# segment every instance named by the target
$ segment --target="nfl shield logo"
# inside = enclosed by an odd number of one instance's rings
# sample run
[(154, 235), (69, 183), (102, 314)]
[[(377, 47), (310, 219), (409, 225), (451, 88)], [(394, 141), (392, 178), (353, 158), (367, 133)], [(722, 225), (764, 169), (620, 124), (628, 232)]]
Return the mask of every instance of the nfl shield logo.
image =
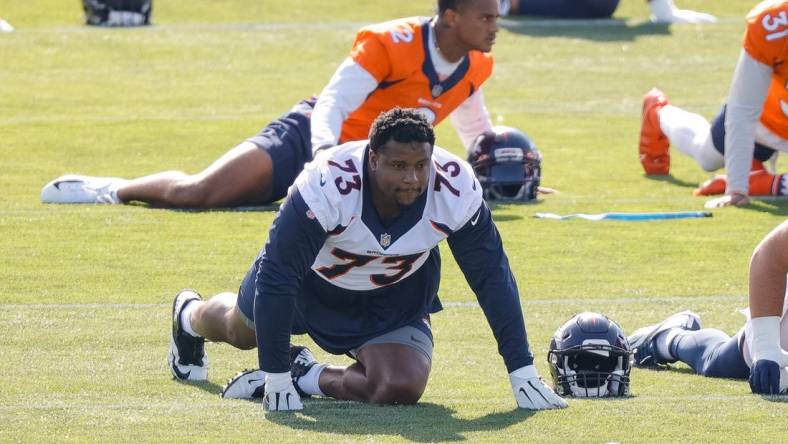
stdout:
[(387, 233), (382, 233), (380, 236), (380, 245), (385, 248), (389, 246), (391, 242), (391, 235)]
[(439, 96), (443, 93), (443, 87), (440, 85), (434, 85), (432, 88), (431, 93), (433, 97), (433, 98), (437, 98)]

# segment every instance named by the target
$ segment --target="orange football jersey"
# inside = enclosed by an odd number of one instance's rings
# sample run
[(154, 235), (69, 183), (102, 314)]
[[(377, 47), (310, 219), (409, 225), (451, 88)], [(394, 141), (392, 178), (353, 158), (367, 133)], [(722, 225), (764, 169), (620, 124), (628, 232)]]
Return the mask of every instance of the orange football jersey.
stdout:
[(768, 95), (766, 99), (761, 117), (761, 123), (770, 130), (784, 139), (788, 139), (788, 64), (784, 63), (788, 54), (788, 0), (766, 0), (757, 5), (747, 16), (747, 27), (744, 38), (743, 46), (747, 53), (756, 60), (773, 68), (772, 81)]
[(440, 79), (433, 66), (428, 47), (429, 39), (433, 38), (428, 18), (414, 17), (367, 26), (358, 31), (351, 53), (352, 59), (372, 75), (379, 83), (377, 89), (373, 91), (359, 108), (349, 114), (342, 127), (340, 142), (366, 139), (373, 121), (381, 113), (394, 107), (417, 108), (423, 111), (433, 125), (438, 124), (480, 87), (492, 72), (493, 60), (491, 54), (472, 50), (448, 78)]

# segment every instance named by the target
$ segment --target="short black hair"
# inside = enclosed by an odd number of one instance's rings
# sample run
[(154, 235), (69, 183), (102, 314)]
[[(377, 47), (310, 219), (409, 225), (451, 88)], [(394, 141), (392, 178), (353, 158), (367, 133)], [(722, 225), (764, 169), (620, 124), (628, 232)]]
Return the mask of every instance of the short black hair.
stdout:
[(373, 123), (369, 135), (369, 144), (372, 151), (378, 152), (378, 149), (391, 140), (401, 143), (429, 143), (432, 148), (436, 140), (432, 126), (423, 114), (416, 109), (395, 107), (395, 108), (380, 114)]
[(438, 0), (438, 14), (441, 14), (447, 10), (447, 9), (458, 10), (460, 6), (472, 0)]

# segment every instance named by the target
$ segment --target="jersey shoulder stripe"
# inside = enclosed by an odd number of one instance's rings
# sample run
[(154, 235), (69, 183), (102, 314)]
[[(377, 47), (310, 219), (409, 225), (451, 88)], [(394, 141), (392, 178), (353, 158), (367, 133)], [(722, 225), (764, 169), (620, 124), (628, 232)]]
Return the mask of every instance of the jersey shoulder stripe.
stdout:
[(424, 58), (421, 28), (430, 20), (425, 17), (411, 17), (368, 26), (361, 29), (357, 34), (351, 53), (351, 58), (365, 69), (379, 82), (404, 78), (420, 68)]
[[(305, 165), (304, 169), (296, 179), (295, 184), (305, 202), (309, 207), (315, 217), (326, 232), (336, 231), (342, 226), (347, 226), (354, 214), (353, 208), (348, 208), (348, 199), (342, 198), (352, 193), (361, 193), (364, 155), (367, 144), (366, 140), (345, 143), (332, 149), (321, 151), (314, 160)], [(361, 203), (359, 198), (352, 201)]]
[(432, 225), (439, 224), (436, 229), (440, 230), (440, 226), (446, 227), (452, 231), (456, 231), (467, 223), (476, 212), (482, 203), (483, 197), (481, 186), (478, 182), (470, 165), (459, 157), (442, 148), (435, 146), (432, 158), (433, 164), (433, 170), (431, 176), (431, 205), (435, 208), (434, 213), (440, 220), (431, 220)]

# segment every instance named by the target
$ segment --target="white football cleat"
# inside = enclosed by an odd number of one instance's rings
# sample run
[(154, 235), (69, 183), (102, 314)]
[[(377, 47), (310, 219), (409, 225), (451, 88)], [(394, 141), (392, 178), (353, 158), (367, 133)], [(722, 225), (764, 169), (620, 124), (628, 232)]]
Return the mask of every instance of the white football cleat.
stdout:
[(253, 370), (247, 369), (240, 372), (230, 379), (224, 387), (221, 393), (221, 398), (238, 399), (262, 399), (264, 395), (265, 381), (265, 377), (266, 373), (258, 369)]
[(707, 23), (717, 23), (717, 18), (710, 14), (688, 10), (678, 9), (672, 0), (652, 0), (648, 2), (651, 12), (651, 21), (657, 23), (671, 24), (674, 23), (690, 23), (694, 24)]
[(43, 187), (41, 194), (41, 203), (76, 204), (100, 203), (107, 204), (118, 204), (122, 203), (117, 195), (117, 189), (129, 181), (124, 179), (112, 177), (98, 177), (75, 175), (66, 175), (53, 180)]
[(179, 292), (174, 298), (172, 312), (172, 338), (167, 360), (172, 374), (175, 379), (187, 381), (207, 381), (208, 365), (208, 359), (204, 351), (205, 338), (192, 336), (183, 329), (181, 322), (181, 312), (188, 303), (202, 300), (201, 296), (195, 291), (186, 289)]

